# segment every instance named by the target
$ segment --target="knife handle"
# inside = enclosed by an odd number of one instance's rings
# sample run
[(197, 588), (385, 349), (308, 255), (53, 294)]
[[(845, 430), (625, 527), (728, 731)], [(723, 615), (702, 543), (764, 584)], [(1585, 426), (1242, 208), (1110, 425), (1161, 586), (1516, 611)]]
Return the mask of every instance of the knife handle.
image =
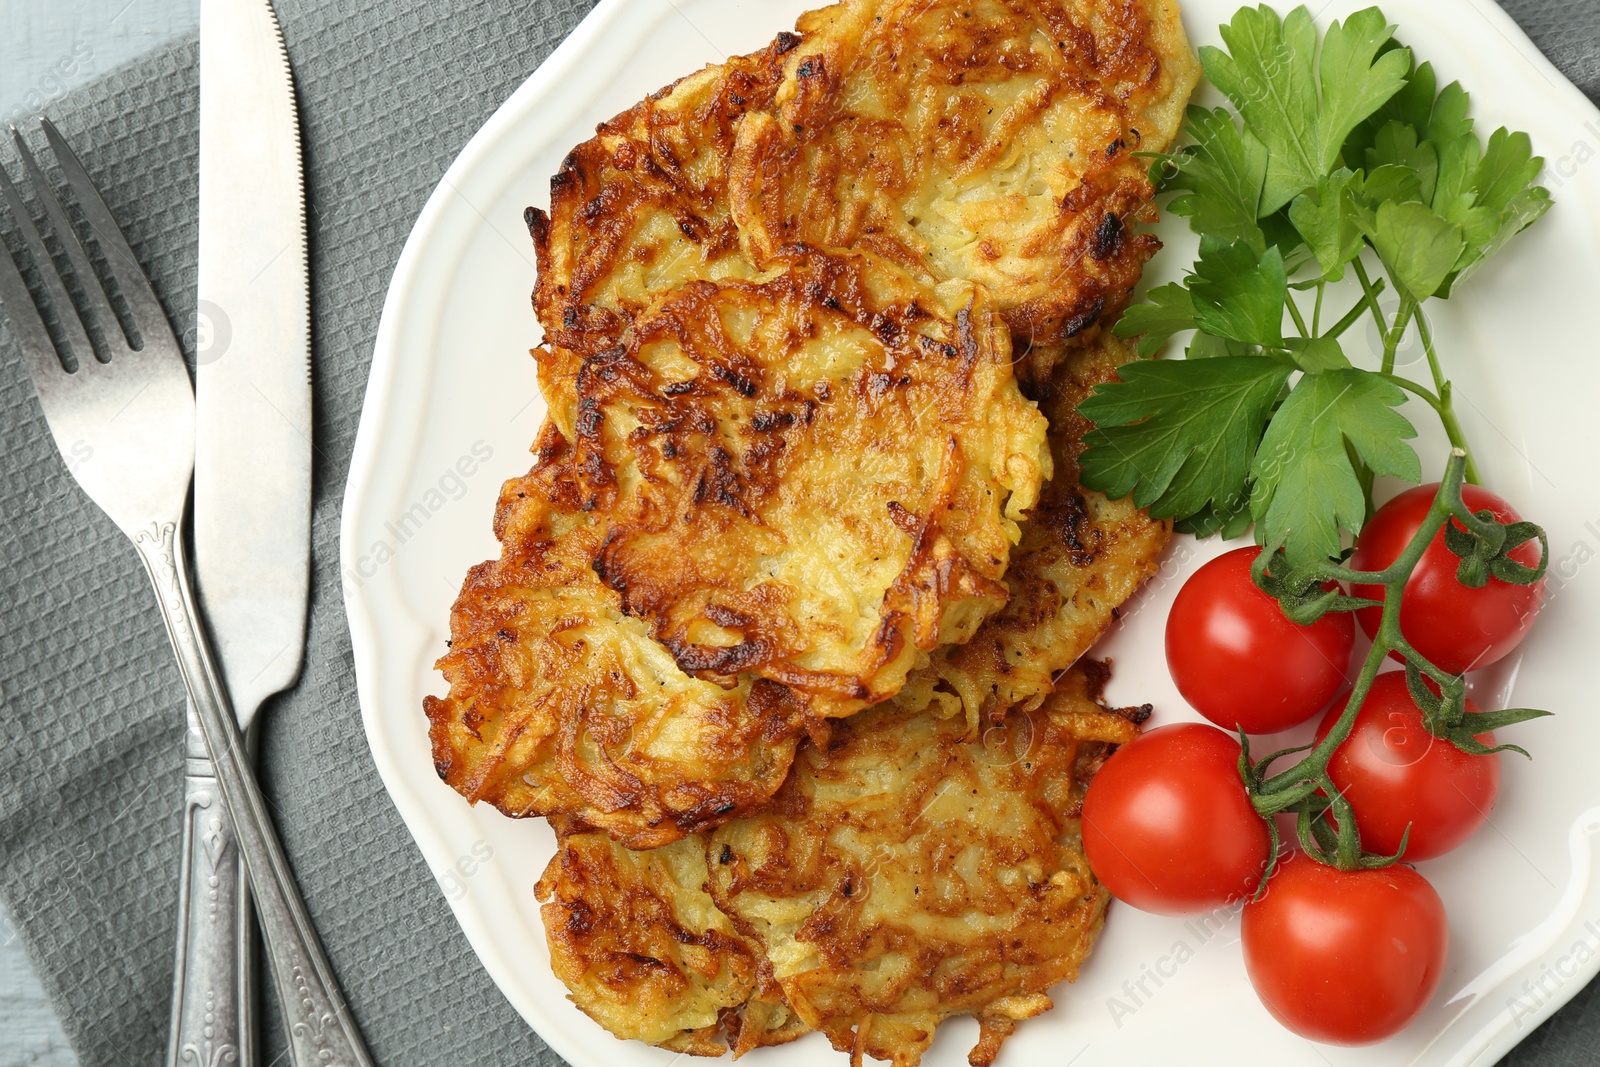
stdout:
[(232, 816), (239, 852), (245, 862), (269, 966), (289, 1030), (289, 1056), (294, 1067), (373, 1067), (299, 893), (250, 764), (244, 738), (202, 634), (177, 522), (155, 523), (133, 539), (157, 593), (165, 627), (199, 725), (225, 807)]
[(249, 890), (230, 817), (227, 813), (192, 703), (187, 709), (181, 879), (168, 1067), (255, 1067), (255, 1043), (253, 971), (253, 928)]

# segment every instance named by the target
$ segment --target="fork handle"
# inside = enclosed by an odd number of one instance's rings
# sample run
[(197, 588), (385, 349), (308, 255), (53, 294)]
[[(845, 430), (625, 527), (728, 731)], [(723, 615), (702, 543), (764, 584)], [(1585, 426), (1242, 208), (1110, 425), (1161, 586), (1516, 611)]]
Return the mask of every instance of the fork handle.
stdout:
[(221, 797), (233, 820), (239, 850), (247, 870), (269, 965), (287, 1023), (291, 1062), (297, 1067), (373, 1067), (297, 889), (247, 757), (244, 739), (201, 633), (177, 522), (157, 522), (136, 531), (133, 539), (155, 587), (168, 634), (214, 769)]
[(255, 1067), (253, 967), (253, 929), (250, 894), (231, 819), (226, 811), (193, 704), (187, 707), (182, 852), (178, 931), (167, 1067)]

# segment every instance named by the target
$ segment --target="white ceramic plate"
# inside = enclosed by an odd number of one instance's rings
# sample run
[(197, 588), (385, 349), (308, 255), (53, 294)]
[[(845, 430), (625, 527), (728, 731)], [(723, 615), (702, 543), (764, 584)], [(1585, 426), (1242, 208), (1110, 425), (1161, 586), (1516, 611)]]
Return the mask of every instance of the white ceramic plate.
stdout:
[[(1600, 281), (1600, 114), (1541, 57), (1511, 20), (1487, 0), (1389, 0), (1384, 9), (1420, 54), (1473, 92), (1481, 133), (1503, 124), (1530, 131), (1557, 207), (1447, 304), (1431, 312), (1487, 481), (1550, 531), (1553, 597), (1521, 661), (1482, 681), (1486, 704), (1513, 692), (1516, 703), (1557, 710), (1558, 718), (1516, 728), (1537, 761), (1506, 758), (1502, 798), (1490, 825), (1456, 854), (1422, 865), (1445, 899), (1453, 925), (1449, 968), (1435, 1001), (1408, 1031), (1376, 1049), (1346, 1050), (1311, 1045), (1272, 1023), (1243, 976), (1234, 914), (1184, 924), (1118, 908), (1078, 984), (1058, 990), (1056, 1010), (1021, 1027), (1004, 1052), (1004, 1064), (1237, 1063), (1246, 1045), (1282, 1064), (1490, 1064), (1600, 971), (1600, 886), (1594, 883), (1593, 835), (1600, 830), (1600, 718), (1594, 714), (1595, 636), (1600, 627), (1600, 481), (1592, 467), (1600, 453), (1600, 369), (1594, 328)], [(489, 523), (499, 484), (530, 466), (527, 450), (544, 412), (528, 350), (540, 337), (529, 299), (535, 271), (522, 208), (548, 203), (547, 181), (568, 149), (590, 135), (596, 123), (700, 64), (760, 47), (811, 4), (806, 0), (605, 0), (472, 139), (429, 200), (405, 248), (388, 293), (347, 491), (340, 545), (362, 712), (377, 768), (478, 955), (509, 1001), (573, 1065), (666, 1065), (672, 1054), (612, 1038), (572, 1006), (551, 971), (532, 888), (554, 847), (542, 820), (510, 821), (486, 806), (473, 809), (435, 777), (420, 701), (444, 688), (431, 663), (445, 649), (449, 609), (467, 567), (498, 552)], [(1193, 717), (1169, 681), (1161, 651), (1162, 621), (1182, 578), (1225, 546), (1179, 539), (1161, 571), (1098, 651), (1115, 659), (1112, 701), (1155, 704), (1159, 723)], [(1196, 44), (1211, 42), (1241, 0), (1187, 0), (1184, 19)], [(1180, 220), (1160, 225), (1169, 247), (1150, 268), (1150, 284), (1178, 276), (1195, 247)], [(767, 1065), (840, 1061), (818, 1034), (751, 1057)], [(925, 1062), (963, 1064), (977, 1027), (964, 1019), (946, 1025)], [(1435, 470), (1442, 464), (1442, 442), (1427, 411), (1411, 411)], [(1322, 24), (1362, 5), (1339, 0), (1317, 12)]]

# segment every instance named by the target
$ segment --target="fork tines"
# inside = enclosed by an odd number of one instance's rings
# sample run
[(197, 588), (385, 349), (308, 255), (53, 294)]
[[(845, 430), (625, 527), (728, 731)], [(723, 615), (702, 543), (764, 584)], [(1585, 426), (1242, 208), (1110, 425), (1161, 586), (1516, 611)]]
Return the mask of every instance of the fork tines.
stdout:
[(77, 279), (88, 322), (69, 295), (67, 284), (9, 173), (0, 165), (0, 196), (18, 227), (50, 306), (54, 309), (66, 347), (53, 343), (27, 287), (18, 263), (9, 256), (0, 256), (0, 307), (9, 318), (36, 384), (52, 371), (73, 370), (95, 357), (89, 329), (97, 326), (104, 343), (104, 362), (131, 355), (158, 338), (175, 344), (167, 318), (122, 232), (80, 162), (51, 122), (41, 117), (40, 124), (59, 167), (101, 251), (109, 272), (127, 305), (137, 337), (129, 338), (112, 307), (110, 296), (62, 202), (19, 131), (12, 126), (12, 137), (26, 176)]

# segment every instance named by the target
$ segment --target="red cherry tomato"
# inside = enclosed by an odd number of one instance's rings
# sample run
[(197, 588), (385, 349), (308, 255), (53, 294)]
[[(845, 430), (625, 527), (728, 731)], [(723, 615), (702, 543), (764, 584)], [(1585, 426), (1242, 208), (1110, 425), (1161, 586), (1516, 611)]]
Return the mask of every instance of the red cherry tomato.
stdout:
[[(1441, 669), (1458, 674), (1485, 667), (1509, 654), (1523, 639), (1543, 603), (1544, 580), (1528, 586), (1513, 585), (1492, 577), (1486, 586), (1476, 589), (1462, 585), (1456, 577), (1460, 559), (1446, 547), (1442, 528), (1425, 552), (1402, 593), (1400, 631), (1421, 654)], [(1350, 565), (1357, 570), (1380, 571), (1400, 556), (1422, 522), (1438, 490), (1437, 483), (1406, 490), (1381, 507), (1362, 531)], [(1464, 485), (1463, 502), (1474, 512), (1487, 509), (1501, 522), (1516, 522), (1520, 518), (1505, 500), (1479, 486)], [(1537, 540), (1515, 548), (1510, 557), (1529, 566), (1538, 565), (1540, 550)], [(1381, 609), (1369, 608), (1357, 613), (1367, 635), (1375, 635), (1381, 618)], [(1352, 595), (1383, 599), (1380, 587), (1356, 586)]]
[(1238, 773), (1239, 742), (1224, 732), (1200, 723), (1179, 723), (1152, 730), (1118, 750), (1091, 780), (1082, 808), (1082, 839), (1091, 868), (1115, 897), (1135, 907), (1160, 914), (1181, 915), (1204, 912), (1253, 891), (1265, 869), (1270, 847), (1267, 825), (1254, 810)]
[[(1441, 855), (1457, 847), (1483, 825), (1497, 798), (1501, 774), (1499, 755), (1471, 755), (1429, 733), (1407, 688), (1402, 671), (1379, 675), (1359, 710), (1352, 730), (1327, 767), (1332, 781), (1351, 802), (1365, 851), (1392, 856), (1410, 824), (1405, 860), (1418, 861)], [(1319, 741), (1327, 735), (1343, 710), (1342, 702), (1329, 709), (1316, 733)], [(1495, 745), (1492, 731), (1477, 736), (1487, 746)], [(1479, 710), (1469, 700), (1468, 711)]]
[(1230, 551), (1208, 562), (1189, 578), (1174, 601), (1166, 626), (1166, 655), (1171, 675), (1184, 698), (1207, 719), (1227, 729), (1241, 728), (1248, 733), (1273, 733), (1298, 725), (1319, 712), (1345, 683), (1354, 637), (1354, 623), (1348, 612), (1328, 614), (1309, 627), (1296, 624), (1283, 615), (1279, 603), (1252, 584), (1250, 568), (1261, 549), (1248, 547)]
[(1261, 897), (1244, 906), (1241, 938), (1247, 973), (1261, 1001), (1278, 1021), (1301, 1037), (1328, 1044), (1355, 1045), (1378, 1042), (1399, 1032), (1421, 1012), (1440, 982), (1448, 949), (1448, 924), (1442, 901), (1426, 878), (1402, 864), (1376, 870), (1345, 872), (1319, 863), (1297, 851), (1281, 863)]

